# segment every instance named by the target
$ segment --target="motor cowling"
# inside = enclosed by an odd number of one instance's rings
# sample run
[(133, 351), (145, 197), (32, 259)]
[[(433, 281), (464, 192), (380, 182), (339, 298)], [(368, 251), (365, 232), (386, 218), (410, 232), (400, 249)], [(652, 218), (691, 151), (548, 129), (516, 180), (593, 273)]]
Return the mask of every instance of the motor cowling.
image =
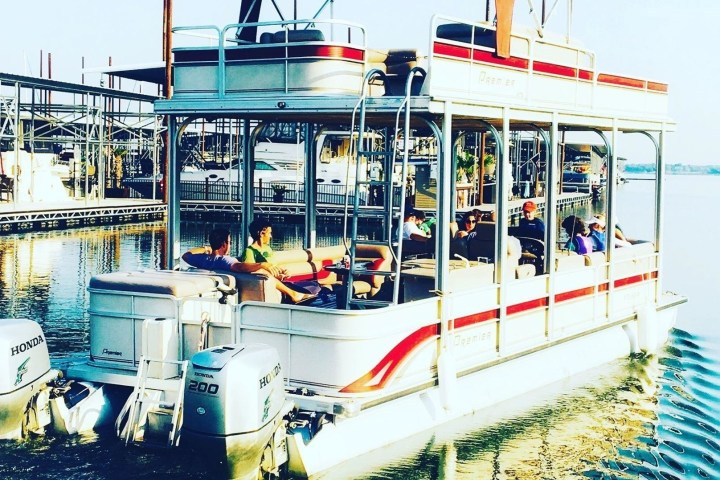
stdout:
[(284, 435), (274, 435), (283, 424), (283, 416), (293, 405), (285, 399), (282, 370), (277, 351), (268, 345), (260, 344), (235, 344), (206, 349), (195, 354), (191, 360), (186, 378), (181, 443), (206, 451), (226, 464), (230, 478), (255, 478), (266, 448), (280, 437), (284, 447)]
[(43, 392), (48, 392), (47, 383), (58, 377), (58, 371), (50, 369), (50, 359), (44, 335), (39, 324), (28, 319), (0, 319), (0, 439), (17, 439), (23, 435), (23, 425), (27, 426), (29, 410), (32, 414), (31, 430), (40, 430), (49, 422), (50, 416), (49, 411), (45, 411), (47, 407), (46, 394), (40, 404), (31, 401)]

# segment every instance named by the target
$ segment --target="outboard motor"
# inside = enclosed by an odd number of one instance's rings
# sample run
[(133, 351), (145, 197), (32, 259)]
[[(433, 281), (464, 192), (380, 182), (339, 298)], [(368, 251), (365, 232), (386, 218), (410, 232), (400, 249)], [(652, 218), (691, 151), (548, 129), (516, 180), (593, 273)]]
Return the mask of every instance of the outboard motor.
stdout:
[(193, 355), (186, 378), (181, 445), (200, 449), (226, 465), (229, 478), (256, 479), (261, 467), (264, 472), (277, 473), (278, 467), (287, 462), (287, 448), (284, 416), (292, 409), (292, 402), (286, 401), (281, 367), (277, 351), (268, 345), (260, 344), (235, 344), (206, 349)]
[(50, 369), (50, 360), (44, 335), (39, 324), (28, 319), (0, 319), (0, 439), (20, 439), (26, 431), (42, 433), (51, 420), (48, 405), (50, 390), (47, 384), (58, 377), (59, 371)]

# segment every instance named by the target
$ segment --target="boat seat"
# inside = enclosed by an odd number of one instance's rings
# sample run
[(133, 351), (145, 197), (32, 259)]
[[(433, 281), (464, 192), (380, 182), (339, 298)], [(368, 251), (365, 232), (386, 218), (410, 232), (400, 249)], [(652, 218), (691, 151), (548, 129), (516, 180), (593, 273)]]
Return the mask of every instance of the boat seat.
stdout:
[(436, 35), (438, 38), (465, 43), (473, 43), (479, 46), (495, 49), (496, 45), (495, 31), (478, 26), (473, 27), (472, 25), (457, 23), (445, 24), (437, 26)]
[[(477, 223), (474, 230), (475, 234), (468, 239), (468, 237), (451, 240), (451, 252), (460, 254), (469, 260), (486, 259), (490, 263), (494, 262), (495, 248), (495, 222), (490, 222), (482, 221)], [(522, 246), (519, 239), (515, 237), (509, 236), (507, 246), (507, 267), (515, 279), (527, 278), (535, 275), (536, 271), (536, 267), (532, 264), (519, 264), (522, 257)], [(463, 249), (467, 255), (462, 255)]]
[(585, 266), (597, 266), (604, 265), (607, 261), (606, 257), (605, 252), (596, 251), (589, 254), (584, 254), (585, 262)]
[(235, 288), (235, 281), (227, 271), (222, 273), (196, 269), (196, 270), (182, 272), (169, 270), (158, 271), (154, 270), (143, 270), (127, 272), (114, 272), (96, 275), (91, 278), (89, 284), (89, 289), (129, 292), (151, 294), (170, 295), (177, 298), (182, 298), (196, 296), (223, 290), (230, 290)]
[(308, 42), (321, 42), (326, 40), (321, 30), (313, 29), (302, 29), (300, 30), (281, 30), (273, 34), (273, 43), (285, 43)]
[(585, 267), (585, 256), (569, 251), (556, 252), (555, 267), (556, 272), (573, 270), (583, 268)]
[(270, 32), (264, 32), (260, 35), (259, 39), (259, 43), (264, 44), (266, 44), (273, 43), (274, 39), (274, 34)]

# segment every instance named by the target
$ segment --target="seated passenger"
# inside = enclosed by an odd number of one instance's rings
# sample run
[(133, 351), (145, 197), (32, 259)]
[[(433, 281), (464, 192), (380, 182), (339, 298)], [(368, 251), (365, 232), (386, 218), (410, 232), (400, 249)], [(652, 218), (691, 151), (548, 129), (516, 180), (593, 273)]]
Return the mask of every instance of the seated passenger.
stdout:
[[(633, 242), (627, 239), (623, 233), (620, 227), (616, 223), (615, 228), (615, 247), (630, 246)], [(604, 229), (606, 224), (605, 219), (605, 214), (599, 214), (594, 217), (600, 221)]]
[(405, 215), (402, 227), (401, 239), (403, 243), (403, 250), (404, 254), (418, 254), (429, 253), (434, 249), (431, 241), (432, 237), (424, 233), (417, 225), (416, 218), (417, 214), (415, 210), (408, 210)]
[(426, 236), (431, 237), (432, 235), (431, 231), (434, 224), (435, 224), (435, 218), (427, 219), (426, 220), (426, 216), (424, 212), (420, 210), (416, 210), (415, 215), (416, 223), (418, 227)]
[(476, 225), (477, 221), (475, 215), (471, 212), (466, 212), (463, 216), (462, 221), (462, 225), (458, 226), (458, 230), (454, 233), (454, 238), (462, 238), (466, 237), (469, 233), (473, 231)]
[(524, 203), (522, 207), (522, 218), (520, 218), (517, 234), (521, 236), (543, 240), (545, 239), (545, 225), (542, 219), (536, 217), (537, 206), (534, 202), (529, 200)]
[(565, 246), (567, 250), (575, 252), (582, 255), (587, 254), (592, 252), (592, 241), (586, 235), (586, 228), (584, 222), (573, 214), (564, 219), (561, 225), (565, 230), (569, 238)]
[(197, 247), (190, 250), (182, 256), (183, 261), (196, 268), (211, 270), (219, 270), (248, 273), (265, 273), (279, 280), (274, 284), (277, 290), (286, 295), (292, 303), (299, 303), (313, 299), (315, 296), (293, 290), (280, 281), (285, 275), (285, 270), (267, 261), (240, 262), (238, 259), (227, 254), (230, 249), (230, 231), (224, 228), (216, 228), (211, 231), (209, 235), (210, 246)]
[(408, 210), (405, 215), (402, 230), (402, 240), (411, 240), (426, 243), (430, 238), (430, 236), (426, 234), (418, 227), (416, 219), (418, 214), (415, 210)]
[(588, 236), (592, 243), (592, 251), (597, 251), (604, 252), (606, 249), (605, 220), (598, 217), (592, 217), (587, 221), (589, 232)]

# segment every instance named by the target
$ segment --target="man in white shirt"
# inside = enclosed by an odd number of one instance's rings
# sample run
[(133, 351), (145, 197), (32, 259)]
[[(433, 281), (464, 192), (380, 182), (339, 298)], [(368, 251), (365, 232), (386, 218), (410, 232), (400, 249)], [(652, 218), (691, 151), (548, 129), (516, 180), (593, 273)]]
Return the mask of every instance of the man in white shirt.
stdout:
[(402, 232), (402, 240), (412, 240), (420, 242), (427, 242), (431, 237), (427, 235), (418, 227), (416, 219), (416, 214), (414, 210), (409, 210), (404, 217), (404, 222)]
[(418, 226), (416, 220), (416, 215), (414, 210), (410, 210), (405, 213), (404, 222), (402, 228), (403, 258), (407, 258), (408, 255), (428, 254), (434, 252), (434, 244), (431, 237), (423, 232)]

